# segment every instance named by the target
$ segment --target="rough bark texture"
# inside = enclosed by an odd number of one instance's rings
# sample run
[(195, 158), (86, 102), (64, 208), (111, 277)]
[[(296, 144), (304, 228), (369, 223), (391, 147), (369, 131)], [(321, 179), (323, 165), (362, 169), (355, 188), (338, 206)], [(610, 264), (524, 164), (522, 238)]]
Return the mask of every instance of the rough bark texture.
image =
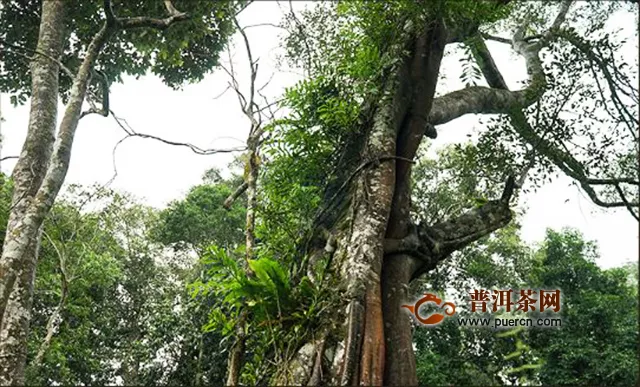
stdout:
[[(39, 242), (39, 236), (44, 214), (33, 211), (35, 198), (44, 178), (53, 146), (57, 115), (58, 79), (59, 69), (56, 63), (42, 56), (36, 56), (31, 64), (32, 86), (31, 106), (27, 136), (19, 159), (12, 176), (15, 182), (12, 203), (0, 264), (0, 385), (24, 385), (24, 370), (27, 352), (27, 337), (33, 293), (33, 287)], [(65, 39), (64, 24), (65, 8), (63, 3), (58, 1), (43, 2), (42, 15), (37, 50), (55, 58), (60, 57)]]
[[(325, 198), (325, 206), (317, 222), (338, 241), (332, 264), (344, 288), (343, 304), (335, 312), (337, 320), (346, 322), (328, 333), (333, 340), (311, 341), (303, 345), (293, 361), (285, 366), (287, 378), (277, 379), (278, 384), (417, 385), (416, 365), (412, 345), (412, 330), (410, 317), (402, 312), (401, 305), (408, 302), (408, 284), (458, 250), (508, 224), (512, 218), (509, 202), (517, 186), (514, 176), (508, 179), (501, 197), (469, 210), (461, 215), (436, 224), (413, 224), (410, 219), (411, 197), (411, 162), (423, 137), (436, 138), (435, 126), (469, 113), (512, 113), (534, 103), (546, 89), (546, 82), (538, 55), (543, 43), (528, 44), (519, 30), (514, 36), (511, 47), (525, 59), (530, 81), (529, 86), (520, 91), (509, 91), (499, 73), (492, 74), (489, 87), (472, 87), (434, 98), (436, 83), (445, 45), (477, 34), (477, 28), (456, 26), (449, 30), (443, 21), (436, 19), (409, 33), (403, 47), (411, 53), (397, 68), (388, 73), (383, 85), (383, 98), (363, 107), (363, 111), (372, 113), (366, 127), (346, 143), (334, 182), (330, 183)], [(487, 67), (496, 67), (488, 53), (479, 50)], [(560, 14), (565, 15), (567, 7), (563, 3)], [(327, 370), (319, 381), (319, 370)]]
[(73, 81), (64, 115), (56, 137), (55, 132), (57, 118), (59, 58), (65, 42), (65, 10), (69, 2), (51, 0), (42, 2), (41, 22), (36, 54), (31, 64), (32, 88), (31, 110), (27, 136), (13, 175), (14, 183), (14, 193), (0, 263), (0, 385), (23, 385), (27, 346), (27, 339), (37, 258), (43, 222), (50, 210), (67, 174), (73, 142), (81, 115), (81, 109), (86, 95), (92, 69), (105, 43), (119, 29), (150, 27), (164, 29), (173, 23), (186, 19), (186, 14), (173, 14), (165, 19), (155, 19), (143, 17), (117, 18), (113, 13), (110, 1), (105, 0), (106, 21), (91, 41)]
[[(415, 359), (411, 342), (411, 331), (410, 320), (403, 314), (399, 312), (401, 303), (406, 300), (406, 287), (417, 265), (415, 258), (407, 254), (385, 255), (383, 287), (386, 344), (388, 348), (384, 382), (388, 385), (416, 385)], [(431, 108), (436, 87), (440, 65), (447, 39), (447, 34), (442, 22), (438, 21), (422, 32), (416, 41), (411, 69), (412, 97), (411, 109), (405, 118), (399, 133), (397, 155), (411, 161), (415, 156), (422, 139), (428, 129), (434, 130), (426, 118)], [(411, 163), (399, 159), (396, 164), (396, 179), (393, 205), (385, 238), (402, 239), (408, 235), (410, 226), (411, 192)]]

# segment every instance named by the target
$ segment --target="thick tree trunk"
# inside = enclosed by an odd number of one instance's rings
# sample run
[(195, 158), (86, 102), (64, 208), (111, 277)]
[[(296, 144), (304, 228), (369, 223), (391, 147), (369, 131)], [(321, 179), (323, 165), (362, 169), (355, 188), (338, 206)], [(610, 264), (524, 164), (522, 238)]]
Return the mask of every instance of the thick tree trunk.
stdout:
[[(416, 385), (415, 359), (412, 344), (412, 335), (409, 317), (400, 312), (401, 306), (407, 299), (406, 290), (411, 279), (420, 266), (419, 262), (409, 254), (385, 255), (383, 285), (384, 313), (386, 342), (389, 347), (386, 356), (385, 385)], [(399, 134), (397, 155), (412, 161), (424, 136), (435, 137), (435, 133), (427, 133), (432, 128), (426, 119), (431, 108), (436, 87), (440, 65), (447, 39), (445, 27), (441, 22), (436, 22), (422, 32), (416, 42), (411, 70), (411, 77), (413, 88), (412, 105)], [(397, 171), (393, 206), (385, 238), (394, 239), (402, 239), (408, 236), (410, 230), (411, 188), (411, 163), (404, 160), (398, 160), (396, 165)]]
[[(335, 187), (330, 188), (326, 208), (332, 208), (335, 215), (321, 224), (336, 237), (337, 247), (332, 260), (333, 272), (344, 286), (342, 303), (335, 311), (335, 319), (345, 321), (344, 325), (329, 331), (328, 340), (315, 340), (304, 345), (293, 360), (279, 374), (288, 376), (275, 379), (278, 384), (403, 385), (417, 385), (415, 357), (413, 352), (411, 318), (402, 311), (401, 305), (408, 301), (407, 287), (413, 279), (430, 270), (453, 252), (509, 223), (512, 215), (508, 205), (515, 187), (513, 178), (509, 179), (502, 197), (447, 221), (432, 225), (413, 225), (410, 218), (411, 198), (411, 166), (421, 140), (426, 136), (436, 138), (434, 124), (440, 124), (477, 110), (503, 111), (529, 101), (534, 92), (506, 92), (485, 88), (456, 92), (434, 100), (440, 64), (449, 37), (442, 20), (433, 20), (407, 38), (402, 47), (412, 53), (387, 75), (381, 99), (374, 105), (372, 121), (358, 135), (357, 141), (364, 143), (364, 147), (352, 146), (350, 151), (359, 150), (358, 157), (346, 157), (349, 161), (338, 173), (342, 182), (348, 182), (347, 198), (335, 205)], [(319, 383), (318, 373), (323, 375)]]

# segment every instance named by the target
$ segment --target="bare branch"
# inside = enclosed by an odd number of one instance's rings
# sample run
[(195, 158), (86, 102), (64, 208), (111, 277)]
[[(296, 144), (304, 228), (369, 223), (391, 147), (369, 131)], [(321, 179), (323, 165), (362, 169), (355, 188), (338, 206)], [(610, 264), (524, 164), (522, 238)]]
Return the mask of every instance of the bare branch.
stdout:
[(256, 23), (258, 24), (249, 25), (244, 27), (245, 30), (249, 28), (253, 28), (258, 27), (268, 26), (281, 29), (285, 29), (284, 27), (271, 23)]
[(104, 0), (104, 8), (108, 26), (114, 26), (119, 29), (153, 28), (163, 30), (178, 22), (186, 20), (189, 18), (188, 14), (183, 12), (177, 11), (170, 0), (165, 0), (164, 3), (165, 7), (170, 16), (162, 19), (142, 16), (138, 17), (123, 18), (119, 18), (115, 15), (111, 1), (112, 0)]
[(620, 183), (624, 183), (634, 185), (640, 185), (640, 182), (631, 178), (620, 178), (600, 179), (589, 178), (585, 180), (588, 184), (595, 185), (619, 185)]
[(246, 150), (246, 147), (231, 148), (225, 149), (217, 149), (213, 148), (207, 149), (201, 148), (192, 144), (167, 140), (156, 136), (137, 132), (133, 130), (126, 120), (117, 116), (113, 111), (109, 111), (118, 125), (128, 136), (124, 138), (133, 137), (137, 137), (155, 140), (170, 145), (188, 148), (195, 153), (201, 155), (209, 155), (221, 153), (225, 153), (238, 152)]
[(35, 49), (32, 49), (18, 45), (10, 43), (5, 40), (0, 38), (0, 44), (18, 51), (16, 53), (24, 57), (28, 60), (32, 60), (33, 57), (20, 52), (25, 51), (33, 53), (44, 57), (55, 63), (69, 76), (73, 79), (75, 77), (75, 73), (65, 66), (62, 62), (55, 58), (45, 53)]
[(250, 5), (255, 1), (253, 0), (248, 0), (245, 5), (240, 9), (236, 12), (234, 16), (236, 17), (242, 12)]
[(512, 43), (511, 39), (505, 38), (484, 33), (481, 33), (481, 36), (486, 39), (496, 41), (510, 45)]
[(236, 18), (234, 18), (234, 22), (240, 33), (242, 37), (244, 42), (249, 64), (250, 70), (250, 90), (248, 100), (248, 102), (245, 107), (245, 113), (248, 117), (252, 123), (252, 130), (250, 133), (251, 137), (253, 130), (259, 129), (255, 126), (258, 126), (255, 118), (253, 115), (254, 112), (253, 109), (255, 105), (254, 101), (255, 91), (255, 83), (257, 76), (257, 63), (254, 63), (252, 55), (251, 49), (248, 38), (245, 31), (239, 24)]
[(640, 217), (639, 216), (633, 208), (633, 206), (628, 201), (622, 189), (619, 184), (615, 184), (614, 186), (626, 207), (632, 216), (638, 221), (640, 221)]
[(522, 188), (524, 184), (524, 182), (529, 172), (535, 165), (535, 149), (533, 149), (530, 156), (529, 163), (524, 167), (519, 176), (518, 179), (515, 180), (515, 184), (517, 188)]
[(213, 100), (216, 100), (222, 97), (231, 87), (231, 85), (227, 85), (227, 87), (220, 93), (214, 97), (213, 96)]

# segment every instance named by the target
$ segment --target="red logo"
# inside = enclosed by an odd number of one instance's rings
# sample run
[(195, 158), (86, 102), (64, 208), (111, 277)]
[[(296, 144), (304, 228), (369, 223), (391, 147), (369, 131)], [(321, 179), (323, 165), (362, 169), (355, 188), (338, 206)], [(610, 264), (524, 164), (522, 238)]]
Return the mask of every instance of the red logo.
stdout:
[[(436, 325), (444, 321), (445, 315), (440, 313), (434, 313), (424, 318), (420, 316), (419, 312), (420, 306), (426, 303), (433, 303), (442, 309), (447, 316), (452, 316), (455, 312), (455, 306), (453, 303), (449, 302), (442, 303), (442, 300), (435, 295), (430, 293), (425, 293), (423, 297), (415, 302), (414, 305), (402, 305), (402, 308), (408, 309), (414, 316), (416, 320), (425, 325)], [(448, 311), (446, 307), (451, 307)]]

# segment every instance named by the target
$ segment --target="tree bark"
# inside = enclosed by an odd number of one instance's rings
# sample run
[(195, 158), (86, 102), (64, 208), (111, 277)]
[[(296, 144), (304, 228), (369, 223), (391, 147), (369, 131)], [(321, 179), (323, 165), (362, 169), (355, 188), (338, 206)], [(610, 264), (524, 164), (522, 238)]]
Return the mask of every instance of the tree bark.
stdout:
[(24, 372), (26, 359), (27, 341), (37, 258), (43, 222), (50, 210), (67, 174), (74, 140), (93, 67), (103, 47), (110, 37), (120, 29), (149, 28), (165, 29), (175, 22), (186, 20), (187, 15), (183, 13), (173, 14), (163, 20), (145, 17), (117, 18), (114, 14), (109, 0), (104, 0), (106, 20), (87, 47), (86, 53), (74, 78), (66, 108), (56, 137), (55, 133), (57, 114), (59, 61), (65, 42), (65, 9), (68, 3), (63, 1), (51, 0), (42, 2), (41, 22), (36, 54), (31, 64), (32, 92), (30, 117), (27, 136), (13, 175), (14, 183), (14, 192), (0, 263), (0, 385), (24, 385)]
[[(344, 286), (342, 302), (335, 310), (335, 319), (346, 323), (328, 332), (330, 340), (312, 341), (303, 345), (297, 355), (277, 373), (293, 377), (275, 378), (277, 384), (404, 385), (418, 385), (413, 349), (411, 319), (400, 307), (409, 300), (408, 288), (411, 281), (431, 270), (454, 252), (508, 224), (512, 218), (509, 202), (517, 186), (514, 176), (508, 179), (502, 196), (470, 210), (457, 217), (432, 225), (411, 223), (411, 166), (422, 137), (436, 138), (435, 126), (469, 113), (509, 113), (532, 104), (543, 94), (546, 82), (538, 56), (540, 45), (526, 45), (520, 32), (514, 38), (514, 48), (525, 58), (531, 84), (523, 90), (512, 91), (497, 87), (472, 87), (434, 98), (439, 69), (446, 44), (461, 38), (451, 39), (444, 21), (435, 19), (420, 30), (409, 32), (402, 47), (411, 53), (398, 66), (387, 73), (381, 98), (373, 104), (371, 121), (350, 141), (345, 141), (345, 163), (338, 168), (337, 181), (329, 186), (321, 214), (325, 217), (316, 221), (336, 239), (337, 247), (332, 262), (332, 272)], [(318, 369), (327, 371), (318, 382)], [(336, 194), (344, 189), (347, 193), (341, 196)], [(327, 356), (318, 358), (323, 350)], [(476, 34), (471, 28), (467, 33)]]
[[(35, 197), (44, 179), (53, 147), (57, 115), (59, 67), (57, 63), (37, 54), (31, 65), (32, 87), (31, 106), (27, 136), (19, 159), (13, 172), (14, 192), (0, 264), (0, 385), (23, 385), (27, 348), (27, 338), (33, 294), (33, 287), (41, 227), (44, 217), (42, 213), (33, 211)], [(60, 58), (65, 39), (65, 4), (60, 1), (45, 1), (42, 6), (42, 13), (37, 50), (55, 58)]]
[[(388, 346), (384, 380), (386, 385), (417, 385), (410, 321), (404, 313), (399, 313), (401, 304), (407, 299), (406, 288), (419, 264), (414, 257), (407, 254), (385, 255), (384, 264), (383, 290), (386, 344)], [(422, 32), (416, 42), (411, 71), (413, 102), (398, 136), (398, 155), (410, 161), (414, 158), (423, 137), (427, 134), (431, 137), (435, 137), (435, 130), (427, 120), (436, 88), (440, 65), (447, 39), (447, 33), (442, 21), (438, 20)], [(394, 197), (390, 219), (387, 227), (386, 238), (401, 239), (408, 235), (410, 227), (411, 193), (411, 163), (399, 159), (396, 164), (396, 177)], [(426, 133), (429, 128), (434, 132), (430, 134)]]

